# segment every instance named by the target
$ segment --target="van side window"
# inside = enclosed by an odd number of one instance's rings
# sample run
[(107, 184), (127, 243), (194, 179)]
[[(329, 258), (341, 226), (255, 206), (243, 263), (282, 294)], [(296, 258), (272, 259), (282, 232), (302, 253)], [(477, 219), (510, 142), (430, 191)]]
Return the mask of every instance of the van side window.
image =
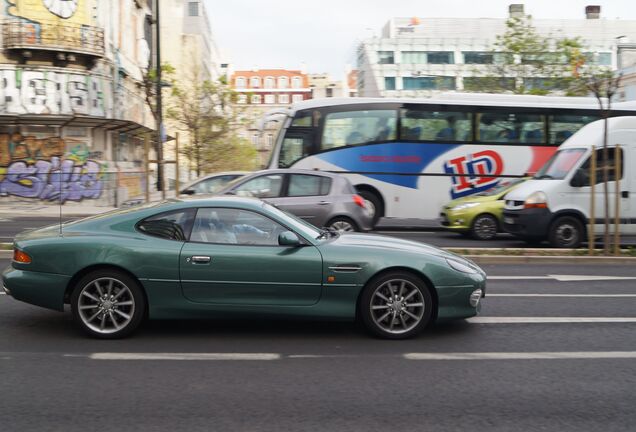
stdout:
[[(607, 166), (609, 166), (608, 181), (616, 181), (616, 148), (611, 146), (608, 150)], [(590, 186), (590, 171), (591, 157), (588, 157), (584, 164), (579, 168), (576, 175), (583, 182), (578, 186)], [(603, 150), (599, 148), (596, 152), (596, 184), (599, 184), (603, 182), (603, 167), (606, 165), (603, 159)], [(620, 148), (621, 164), (620, 168), (622, 180), (624, 177), (624, 153)]]

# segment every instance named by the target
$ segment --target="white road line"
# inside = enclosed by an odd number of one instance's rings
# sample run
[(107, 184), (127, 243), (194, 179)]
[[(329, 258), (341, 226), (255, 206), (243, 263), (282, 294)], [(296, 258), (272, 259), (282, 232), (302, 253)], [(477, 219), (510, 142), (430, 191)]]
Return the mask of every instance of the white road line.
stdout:
[(561, 282), (580, 281), (599, 281), (622, 280), (636, 280), (636, 277), (593, 275), (548, 275), (544, 276), (488, 276), (487, 280), (549, 280), (553, 279)]
[(487, 294), (487, 298), (494, 297), (558, 297), (567, 297), (578, 298), (576, 297), (585, 298), (632, 298), (636, 297), (636, 294), (492, 294), (491, 293)]
[(477, 317), (468, 318), (466, 321), (473, 324), (519, 324), (572, 323), (636, 323), (636, 317), (507, 317), (505, 316), (499, 317), (477, 316)]
[(88, 357), (93, 360), (166, 360), (189, 361), (197, 360), (202, 361), (237, 360), (277, 360), (281, 358), (280, 354), (268, 353), (109, 353), (106, 352), (102, 353), (93, 353)]
[(589, 351), (585, 352), (484, 352), (462, 353), (410, 353), (404, 354), (404, 358), (410, 360), (534, 360), (539, 359), (543, 360), (560, 359), (631, 359), (636, 358), (636, 351), (612, 351), (602, 352)]
[(6, 293), (4, 292), (0, 292), (0, 295), (6, 295)]

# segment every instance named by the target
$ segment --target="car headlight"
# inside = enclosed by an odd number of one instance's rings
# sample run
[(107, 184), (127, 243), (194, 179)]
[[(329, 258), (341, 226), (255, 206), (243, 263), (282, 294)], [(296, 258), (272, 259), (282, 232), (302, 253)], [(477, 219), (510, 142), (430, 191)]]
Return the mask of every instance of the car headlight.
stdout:
[(547, 202), (547, 198), (546, 194), (541, 191), (536, 191), (531, 194), (524, 202), (524, 208), (548, 208)]
[(446, 260), (449, 266), (455, 270), (464, 273), (471, 274), (475, 274), (479, 272), (474, 268), (468, 265), (456, 260), (447, 258)]
[(451, 209), (452, 211), (456, 211), (465, 210), (479, 205), (481, 203), (473, 202), (469, 202), (471, 203), (466, 203), (460, 204), (456, 206)]

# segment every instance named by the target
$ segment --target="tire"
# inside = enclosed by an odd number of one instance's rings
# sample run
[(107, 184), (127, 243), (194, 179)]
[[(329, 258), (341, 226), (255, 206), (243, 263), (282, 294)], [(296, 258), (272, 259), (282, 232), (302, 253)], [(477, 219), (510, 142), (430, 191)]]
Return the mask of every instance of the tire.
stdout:
[(374, 227), (380, 218), (384, 216), (384, 205), (382, 199), (376, 194), (367, 190), (359, 190), (358, 193), (365, 201), (365, 205), (367, 206), (367, 210), (372, 216), (372, 223)]
[(493, 216), (489, 214), (479, 214), (474, 220), (471, 226), (471, 235), (474, 239), (479, 240), (488, 240), (493, 239), (496, 235), (498, 231), (498, 223), (497, 219)]
[(343, 232), (356, 232), (360, 231), (358, 225), (351, 219), (347, 217), (336, 217), (332, 219), (327, 223), (327, 228), (330, 228), (342, 233)]
[(120, 271), (112, 269), (105, 269), (91, 272), (79, 280), (74, 289), (70, 300), (73, 318), (76, 325), (89, 336), (102, 339), (114, 339), (126, 337), (135, 331), (144, 319), (146, 311), (146, 303), (144, 294), (138, 283), (128, 275)]
[(584, 229), (583, 225), (576, 217), (568, 216), (562, 216), (555, 220), (550, 227), (549, 234), (549, 242), (552, 247), (561, 248), (578, 248), (583, 240), (584, 236)]
[[(426, 284), (420, 279), (409, 273), (395, 271), (378, 276), (368, 282), (361, 295), (358, 307), (358, 317), (369, 332), (377, 337), (388, 339), (404, 339), (412, 337), (421, 332), (432, 320), (433, 312), (433, 303), (431, 294)], [(393, 296), (389, 295), (389, 290), (393, 292)]]

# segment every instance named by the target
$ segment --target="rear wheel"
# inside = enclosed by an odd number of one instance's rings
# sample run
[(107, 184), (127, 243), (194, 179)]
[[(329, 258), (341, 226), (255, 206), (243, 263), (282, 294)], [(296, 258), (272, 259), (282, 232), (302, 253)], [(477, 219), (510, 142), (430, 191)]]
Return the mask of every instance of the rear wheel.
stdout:
[(327, 227), (334, 230), (342, 233), (345, 232), (355, 232), (360, 230), (357, 225), (352, 219), (345, 217), (336, 217), (328, 222)]
[(398, 272), (391, 272), (375, 278), (368, 283), (363, 292), (359, 304), (358, 315), (367, 330), (379, 337), (387, 339), (404, 339), (414, 336), (427, 326), (433, 315), (433, 304), (431, 295), (425, 283), (420, 279), (408, 273)]
[(109, 339), (122, 338), (132, 333), (141, 323), (145, 315), (145, 299), (141, 288), (135, 280), (123, 272), (105, 269), (92, 272), (82, 278), (76, 285), (71, 297), (71, 305), (74, 321), (85, 333), (96, 338)]
[(577, 218), (570, 216), (563, 216), (554, 221), (550, 228), (549, 235), (549, 239), (551, 246), (559, 248), (576, 248), (580, 246), (584, 236), (583, 225)]
[(489, 240), (495, 237), (497, 233), (498, 229), (498, 224), (497, 220), (494, 216), (487, 214), (479, 214), (474, 220), (472, 224), (471, 230), (471, 234), (474, 239), (481, 240)]

